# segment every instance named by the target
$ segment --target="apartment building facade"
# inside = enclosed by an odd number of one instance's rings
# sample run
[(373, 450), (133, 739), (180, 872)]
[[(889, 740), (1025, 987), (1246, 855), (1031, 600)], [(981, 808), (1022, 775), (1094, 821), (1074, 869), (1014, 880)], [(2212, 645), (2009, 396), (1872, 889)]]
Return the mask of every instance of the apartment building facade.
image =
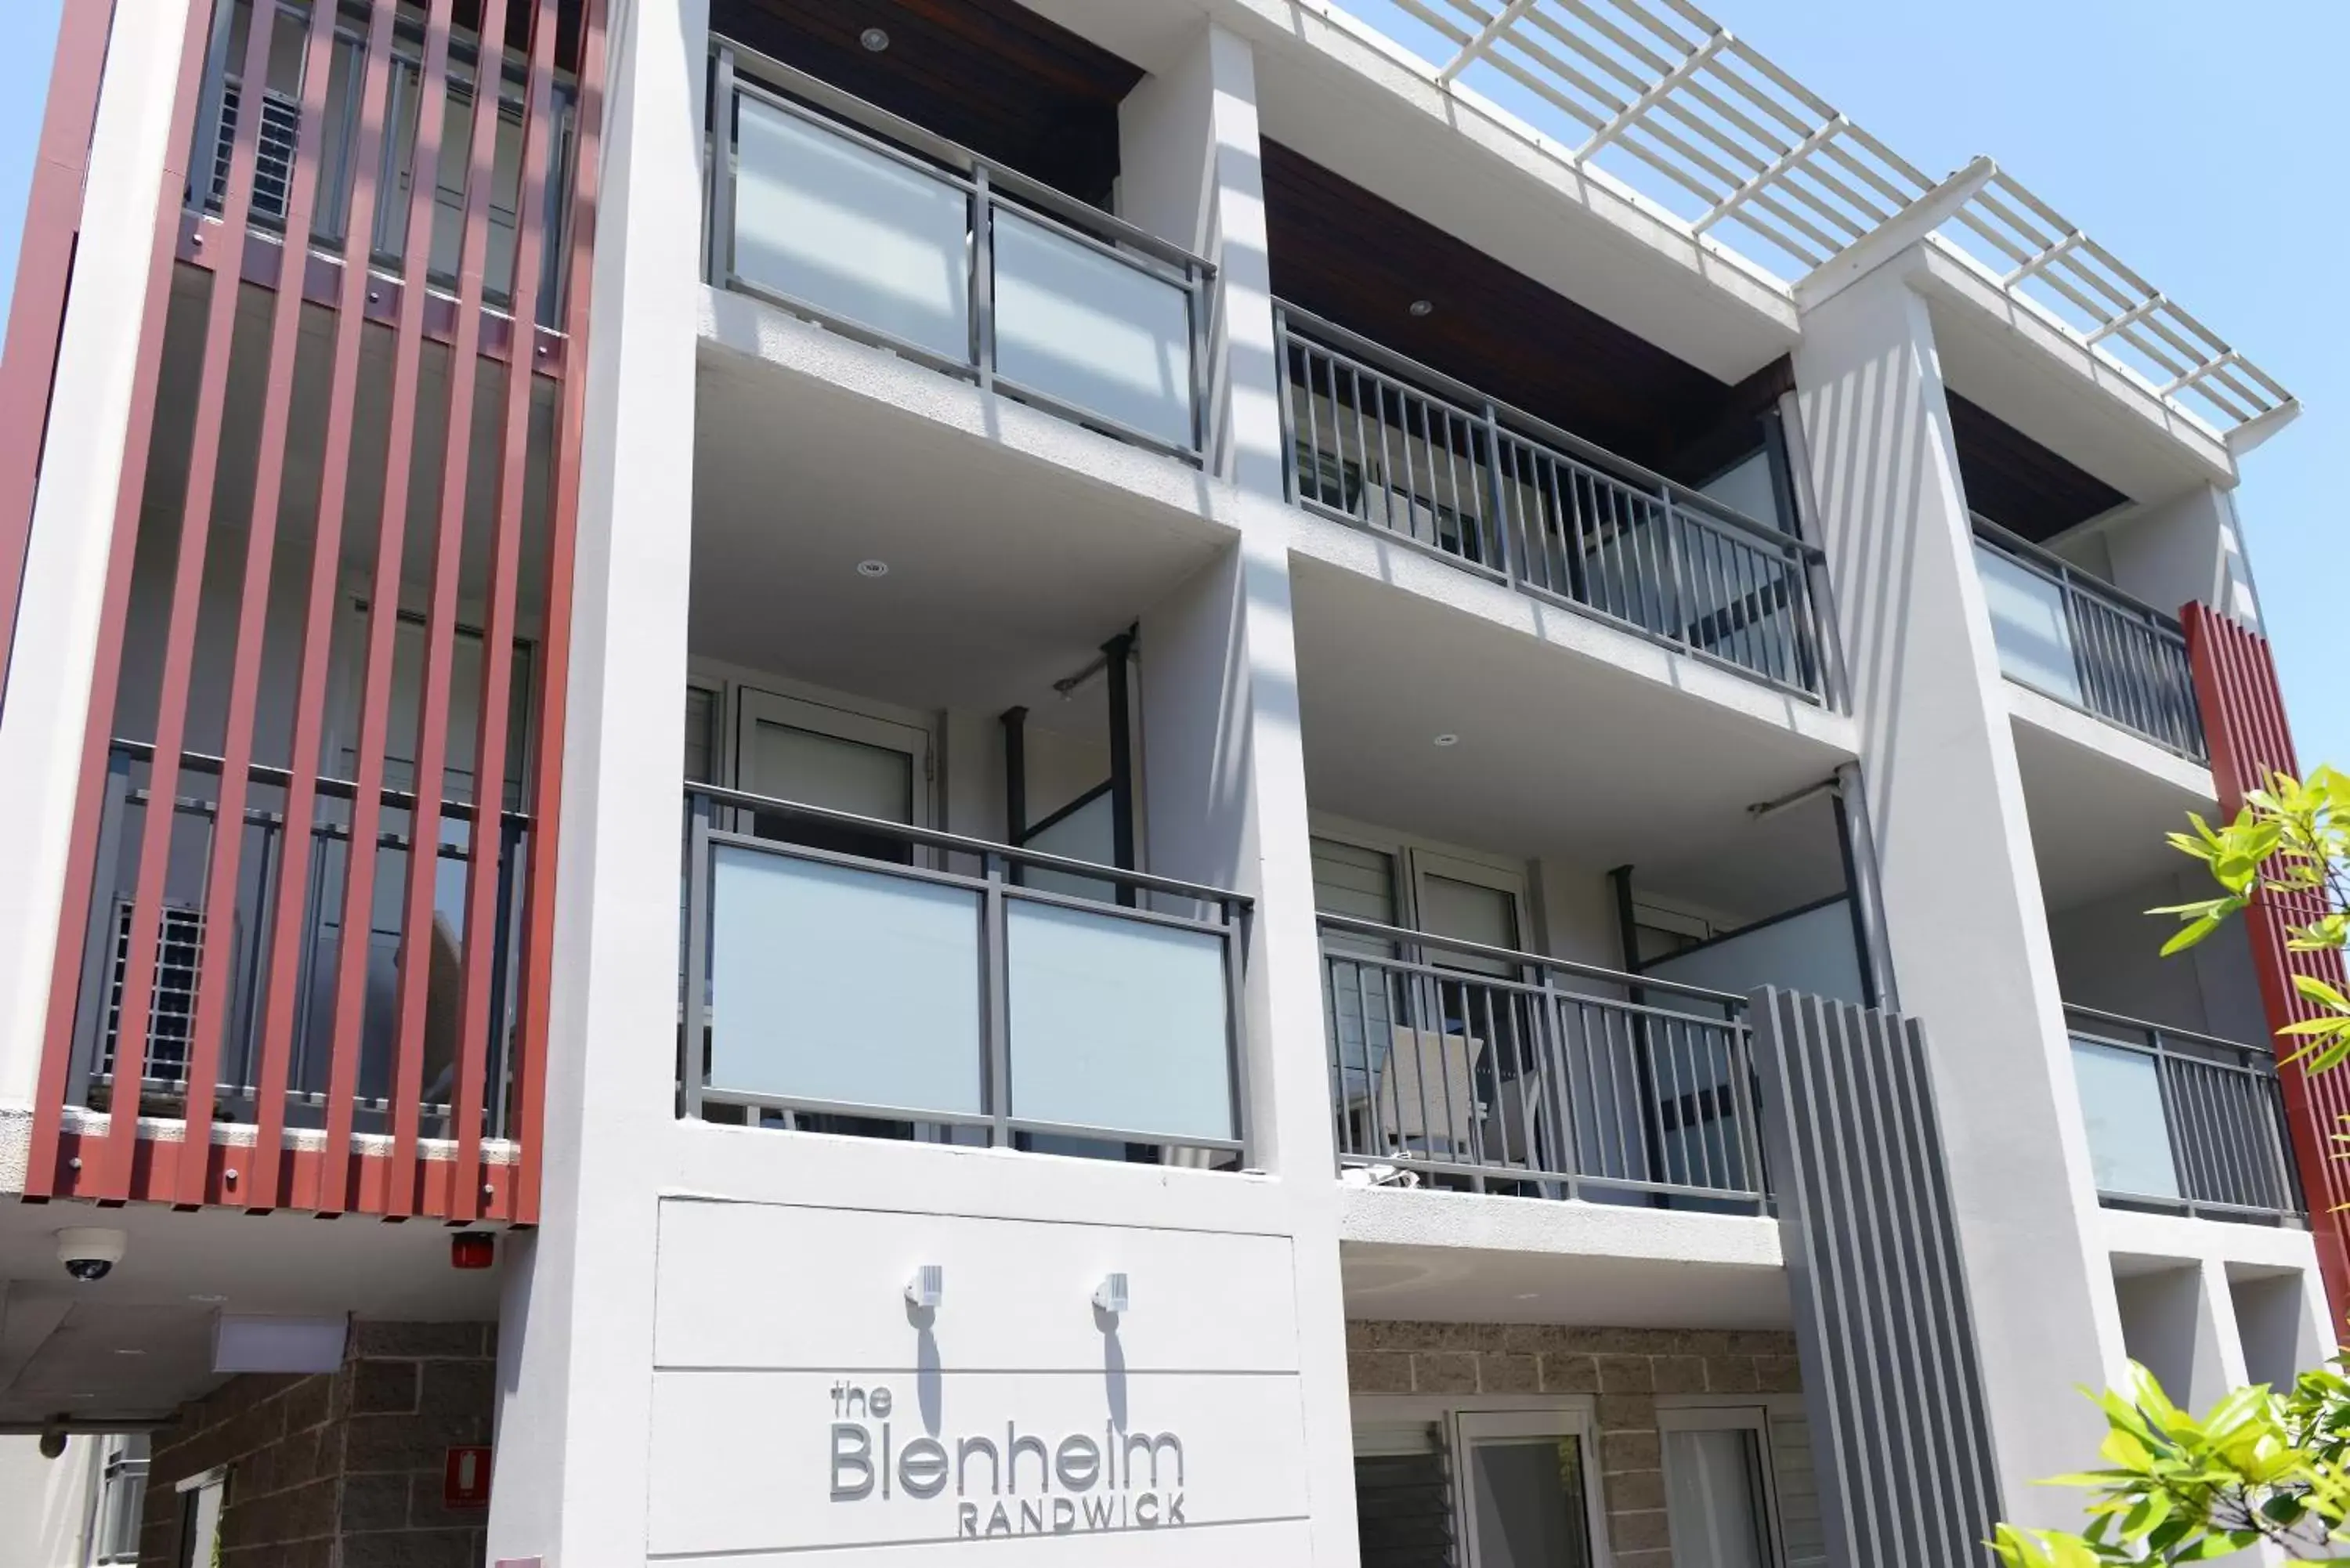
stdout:
[(660, 1562), (1778, 1565), (1977, 1563), (1991, 1521), (2073, 1517), (2035, 1479), (2080, 1466), (2098, 1423), (2071, 1391), (2146, 1361), (2188, 1400), (2322, 1360), (2350, 1284), (2329, 1132), (2342, 1089), (2275, 1061), (2297, 968), (2272, 909), (2170, 961), (2145, 909), (2187, 887), (2161, 835), (2295, 760), (2232, 499), (2241, 460), (2296, 411), (2282, 387), (1988, 158), (1935, 180), (1679, 0), (115, 0), (67, 10), (0, 379), (0, 1431), (68, 1438), (68, 1459), (0, 1458), (11, 1496), (55, 1496), (60, 1561), (606, 1564)]

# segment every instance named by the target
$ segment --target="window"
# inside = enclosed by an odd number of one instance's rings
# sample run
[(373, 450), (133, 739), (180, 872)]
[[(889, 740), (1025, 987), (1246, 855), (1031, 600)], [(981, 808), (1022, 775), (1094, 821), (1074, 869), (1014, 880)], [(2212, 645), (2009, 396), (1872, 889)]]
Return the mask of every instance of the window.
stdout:
[(1362, 1568), (1453, 1568), (1459, 1563), (1450, 1464), (1440, 1422), (1425, 1420), (1400, 1422), (1358, 1422), (1355, 1428), (1355, 1478)]
[(1792, 1408), (1757, 1406), (1665, 1408), (1659, 1415), (1673, 1560), (1679, 1568), (1817, 1568), (1825, 1555), (1805, 1423)]
[(116, 906), (105, 1029), (99, 1072), (117, 1074), (118, 1085), (125, 1085), (135, 1101), (140, 1078), (174, 1083), (185, 1075), (192, 1029), (205, 918), (199, 909), (167, 904), (161, 911), (150, 994), (150, 1019), (142, 1054), (124, 1071), (117, 1071), (125, 986), (131, 961), (133, 901), (122, 898)]
[(1461, 1510), (1470, 1549), (1466, 1568), (1592, 1568), (1605, 1520), (1585, 1418), (1578, 1410), (1522, 1412), (1461, 1412), (1456, 1417), (1463, 1483)]
[[(272, 88), (264, 90), (259, 143), (255, 169), (251, 210), (252, 218), (282, 224), (287, 213), (300, 119), (299, 99)], [(224, 206), (235, 149), (235, 139), (244, 95), (242, 83), (228, 79), (221, 88), (218, 133), (214, 144), (208, 205), (216, 210)]]
[(109, 1438), (104, 1453), (92, 1547), (94, 1563), (136, 1563), (140, 1555), (140, 1537), (149, 1465), (149, 1438), (143, 1432)]

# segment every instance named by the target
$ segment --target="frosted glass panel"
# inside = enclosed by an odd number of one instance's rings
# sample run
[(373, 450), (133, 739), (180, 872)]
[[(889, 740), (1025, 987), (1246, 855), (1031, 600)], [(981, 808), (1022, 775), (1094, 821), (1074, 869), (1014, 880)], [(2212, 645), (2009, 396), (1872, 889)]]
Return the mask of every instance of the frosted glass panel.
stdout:
[(980, 977), (981, 898), (968, 890), (724, 845), (712, 850), (711, 1087), (717, 1089), (940, 1113), (974, 1114), (983, 1110)]
[(1014, 900), (1008, 910), (1011, 1106), (1015, 1116), (1166, 1136), (1229, 1138), (1237, 1136), (1232, 1115), (1223, 942), (1210, 933), (1156, 926), (1113, 915)]
[(2079, 706), (2084, 701), (2062, 589), (2002, 554), (1979, 544), (1976, 552), (2002, 673), (2018, 682)]
[(969, 197), (958, 188), (747, 97), (741, 99), (733, 265), (736, 276), (959, 362), (969, 361), (967, 229)]
[(994, 220), (996, 371), (1011, 379), (1174, 445), (1191, 446), (1192, 375), (1188, 296), (1182, 288), (1076, 243), (1008, 210), (999, 209)]
[(2130, 1050), (2075, 1038), (2072, 1044), (2077, 1087), (2086, 1127), (2095, 1182), (2100, 1192), (2170, 1199), (2179, 1198), (2179, 1187), (2163, 1110), (2158, 1064), (2154, 1058)]
[[(1849, 903), (1841, 898), (1818, 907), (1647, 964), (1642, 972), (1662, 979), (1740, 994), (1767, 984), (1866, 1005)], [(1694, 1002), (1680, 998), (1670, 1004), (1682, 1011), (1700, 1011)]]
[[(1116, 862), (1114, 793), (1106, 790), (1049, 826), (1031, 833), (1024, 846), (1044, 853), (1108, 867)], [(1032, 866), (1022, 872), (1023, 886), (1109, 903), (1117, 902), (1117, 883)]]

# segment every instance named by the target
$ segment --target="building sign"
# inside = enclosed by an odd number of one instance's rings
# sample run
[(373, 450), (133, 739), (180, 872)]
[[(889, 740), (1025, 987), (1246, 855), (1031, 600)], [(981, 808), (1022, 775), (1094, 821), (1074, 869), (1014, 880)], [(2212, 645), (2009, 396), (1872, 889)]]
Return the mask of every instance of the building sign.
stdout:
[(900, 1500), (934, 1505), (938, 1515), (930, 1534), (952, 1539), (1180, 1527), (1187, 1523), (1185, 1454), (1180, 1436), (1171, 1431), (1121, 1430), (1113, 1420), (1094, 1430), (1024, 1429), (1016, 1417), (989, 1428), (931, 1436), (907, 1419), (907, 1407), (892, 1386), (842, 1379), (829, 1387), (829, 1498), (834, 1506), (854, 1506)]

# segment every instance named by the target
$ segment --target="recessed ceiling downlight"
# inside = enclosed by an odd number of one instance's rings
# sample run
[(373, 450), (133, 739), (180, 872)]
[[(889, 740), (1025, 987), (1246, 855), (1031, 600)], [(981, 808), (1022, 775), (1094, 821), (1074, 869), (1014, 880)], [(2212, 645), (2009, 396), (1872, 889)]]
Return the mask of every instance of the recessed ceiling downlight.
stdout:
[(1460, 742), (1461, 738), (1457, 733), (1446, 732), (1433, 736), (1433, 744), (1440, 748), (1448, 748), (1455, 746)]
[(1432, 301), (1425, 298), (1412, 300), (1408, 307), (1409, 313), (1412, 317), (1425, 317), (1430, 315), (1434, 308)]
[(879, 26), (872, 26), (864, 29), (859, 36), (859, 41), (863, 47), (868, 51), (877, 53), (884, 51), (889, 47), (890, 39), (887, 31)]
[(873, 557), (858, 562), (856, 571), (864, 577), (877, 579), (887, 576), (891, 568), (887, 562)]

